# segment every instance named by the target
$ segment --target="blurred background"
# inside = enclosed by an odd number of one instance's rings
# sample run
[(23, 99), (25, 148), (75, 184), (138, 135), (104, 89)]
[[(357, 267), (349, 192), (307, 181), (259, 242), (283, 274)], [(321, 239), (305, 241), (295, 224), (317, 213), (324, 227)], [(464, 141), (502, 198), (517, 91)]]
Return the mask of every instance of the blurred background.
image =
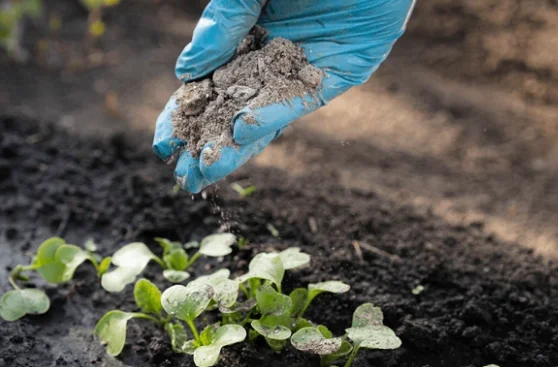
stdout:
[[(397, 44), (390, 58), (366, 84), (352, 90), (323, 109), (299, 121), (250, 165), (237, 174), (249, 178), (253, 166), (276, 166), (295, 176), (304, 174), (336, 180), (342, 187), (373, 191), (423, 211), (431, 211), (453, 223), (475, 223), (502, 239), (517, 242), (551, 258), (558, 257), (558, 0), (419, 0), (405, 36)], [(144, 139), (138, 143), (148, 149), (154, 122), (170, 95), (180, 85), (174, 75), (174, 62), (189, 39), (206, 1), (199, 0), (0, 0), (0, 111), (4, 114), (24, 115), (55, 123), (81, 134), (107, 137), (116, 134), (138, 131)]]

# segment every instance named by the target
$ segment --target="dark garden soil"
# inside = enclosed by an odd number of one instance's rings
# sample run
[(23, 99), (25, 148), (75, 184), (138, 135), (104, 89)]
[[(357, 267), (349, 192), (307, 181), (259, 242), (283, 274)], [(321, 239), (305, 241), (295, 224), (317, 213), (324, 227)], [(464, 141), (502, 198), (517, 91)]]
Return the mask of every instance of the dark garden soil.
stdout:
[[(230, 267), (235, 274), (246, 270), (248, 260), (257, 252), (299, 246), (314, 256), (312, 267), (287, 275), (285, 289), (320, 280), (338, 279), (353, 285), (350, 293), (340, 296), (321, 296), (310, 310), (309, 317), (341, 334), (350, 323), (352, 312), (362, 302), (371, 302), (383, 308), (386, 322), (402, 339), (403, 347), (393, 352), (363, 352), (354, 366), (445, 367), (480, 367), (493, 363), (506, 367), (558, 366), (558, 267), (513, 244), (503, 243), (483, 233), (481, 222), (468, 227), (455, 227), (432, 215), (419, 213), (373, 194), (339, 188), (334, 179), (317, 181), (310, 177), (289, 178), (282, 170), (253, 168), (252, 172), (259, 182), (257, 193), (244, 200), (225, 190), (207, 194), (206, 198), (172, 193), (171, 168), (160, 163), (141, 143), (149, 138), (140, 134), (100, 141), (73, 136), (50, 125), (5, 115), (0, 118), (0, 288), (8, 291), (7, 272), (18, 263), (30, 261), (28, 255), (48, 236), (57, 234), (76, 244), (91, 236), (99, 243), (101, 255), (108, 255), (127, 242), (143, 240), (156, 251), (152, 238), (158, 235), (185, 242), (226, 228), (251, 240), (250, 248), (236, 251), (221, 263), (202, 260), (194, 266), (196, 276), (220, 267)], [(92, 328), (103, 313), (114, 308), (133, 311), (131, 286), (122, 294), (104, 293), (92, 270), (84, 264), (71, 283), (54, 288), (33, 278), (32, 284), (46, 289), (53, 302), (49, 313), (11, 323), (0, 322), (0, 365), (14, 367), (89, 366), (194, 366), (189, 357), (172, 354), (166, 335), (143, 321), (130, 321), (126, 347), (118, 360), (108, 357), (92, 336)], [(227, 349), (219, 366), (318, 366), (318, 360), (289, 349), (281, 354), (272, 353), (261, 342)], [(169, 286), (154, 266), (144, 275), (164, 287)], [(274, 238), (266, 227), (270, 223), (278, 229), (281, 239)], [(419, 284), (426, 290), (416, 297), (410, 291)]]

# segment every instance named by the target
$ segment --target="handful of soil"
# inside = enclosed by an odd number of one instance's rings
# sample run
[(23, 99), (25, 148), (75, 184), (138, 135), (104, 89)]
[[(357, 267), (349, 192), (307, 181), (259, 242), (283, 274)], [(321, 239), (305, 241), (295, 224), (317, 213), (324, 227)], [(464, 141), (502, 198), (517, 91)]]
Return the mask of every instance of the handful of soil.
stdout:
[(263, 28), (256, 26), (238, 47), (234, 58), (227, 64), (216, 70), (213, 75), (202, 80), (183, 85), (175, 94), (179, 107), (172, 116), (173, 135), (187, 143), (186, 149), (195, 157), (199, 156), (205, 144), (211, 141), (216, 143), (212, 154), (206, 155), (206, 164), (210, 165), (220, 157), (221, 149), (226, 146), (234, 146), (232, 135), (232, 120), (235, 114), (244, 107), (249, 106), (254, 109), (278, 102), (286, 103), (290, 99), (316, 93), (324, 75), (323, 71), (309, 64), (302, 48), (285, 38), (274, 38), (267, 45), (263, 45), (268, 32)]

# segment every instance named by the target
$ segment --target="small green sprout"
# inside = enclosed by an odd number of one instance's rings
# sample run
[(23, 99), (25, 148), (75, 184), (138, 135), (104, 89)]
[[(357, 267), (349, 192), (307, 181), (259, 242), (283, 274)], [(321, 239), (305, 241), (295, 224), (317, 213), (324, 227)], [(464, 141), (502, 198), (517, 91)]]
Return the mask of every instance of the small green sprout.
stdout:
[[(46, 281), (53, 284), (65, 283), (71, 280), (77, 268), (86, 260), (92, 263), (100, 277), (102, 269), (101, 265), (106, 267), (106, 261), (98, 263), (97, 255), (92, 251), (85, 250), (77, 246), (66, 243), (63, 238), (53, 237), (46, 240), (40, 245), (34, 258), (30, 265), (17, 265), (11, 272), (8, 279), (14, 290), (5, 294), (0, 301), (0, 315), (8, 321), (14, 321), (28, 314), (42, 314), (48, 311), (50, 304), (47, 296), (43, 291), (36, 289), (22, 289), (18, 286), (17, 281), (28, 281), (29, 277), (21, 273), (29, 271), (36, 271)], [(26, 300), (28, 304), (15, 310), (15, 305)], [(86, 244), (89, 248), (93, 248), (90, 242)]]
[(416, 287), (412, 289), (411, 293), (416, 296), (417, 296), (424, 292), (425, 288), (423, 285), (417, 285)]
[(353, 316), (352, 327), (346, 330), (348, 337), (354, 342), (354, 347), (345, 367), (350, 367), (355, 359), (358, 352), (361, 348), (387, 350), (400, 348), (402, 342), (389, 327), (383, 325), (383, 314), (380, 308), (374, 306), (373, 304), (367, 303), (358, 307)]
[(112, 356), (116, 356), (120, 354), (125, 344), (127, 323), (130, 319), (146, 319), (154, 322), (160, 325), (166, 325), (168, 318), (163, 317), (162, 313), (161, 298), (161, 293), (157, 286), (145, 279), (141, 279), (135, 284), (134, 293), (136, 304), (143, 312), (130, 313), (118, 310), (112, 310), (105, 314), (98, 322), (94, 331), (95, 336), (100, 340), (102, 345), (107, 345), (107, 353)]
[(495, 364), (492, 364), (488, 365), (483, 367), (499, 367), (499, 366)]
[[(236, 242), (236, 237), (228, 233), (209, 235), (203, 239), (201, 243), (191, 242), (183, 245), (179, 242), (175, 242), (162, 238), (154, 238), (163, 249), (162, 259), (156, 255), (143, 243), (131, 243), (118, 250), (112, 257), (111, 263), (117, 268), (102, 275), (102, 287), (109, 292), (120, 292), (129, 284), (133, 283), (143, 271), (149, 262), (153, 260), (163, 268), (163, 276), (172, 283), (180, 283), (191, 277), (187, 271), (201, 256), (218, 257), (226, 256), (232, 252), (231, 246)], [(191, 257), (185, 251), (192, 248), (199, 248)]]
[(250, 243), (250, 242), (247, 238), (243, 237), (240, 237), (238, 240), (238, 247), (241, 251), (242, 250), (248, 247)]
[(280, 237), (280, 232), (276, 229), (275, 225), (274, 227), (271, 223), (269, 223), (265, 226), (273, 237), (278, 238)]
[(252, 194), (256, 191), (257, 187), (253, 185), (245, 188), (239, 184), (237, 183), (232, 183), (230, 186), (233, 190), (237, 192), (242, 199), (243, 199)]

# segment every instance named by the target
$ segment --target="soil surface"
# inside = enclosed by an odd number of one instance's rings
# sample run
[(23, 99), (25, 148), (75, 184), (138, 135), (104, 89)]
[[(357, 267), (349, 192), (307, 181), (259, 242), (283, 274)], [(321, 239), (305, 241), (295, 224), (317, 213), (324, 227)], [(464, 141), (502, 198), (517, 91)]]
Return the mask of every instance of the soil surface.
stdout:
[[(434, 216), (417, 212), (370, 193), (345, 189), (325, 181), (317, 188), (311, 175), (290, 181), (279, 169), (252, 169), (260, 184), (256, 193), (243, 201), (228, 191), (193, 199), (185, 194), (174, 195), (167, 179), (170, 169), (159, 163), (150, 151), (136, 147), (135, 141), (146, 136), (115, 138), (111, 141), (85, 140), (43, 123), (3, 115), (0, 126), (3, 133), (0, 142), (2, 177), (0, 184), (2, 251), (1, 288), (7, 290), (7, 272), (18, 263), (30, 261), (28, 255), (47, 235), (64, 235), (69, 242), (82, 243), (90, 235), (99, 242), (102, 255), (108, 255), (128, 241), (143, 240), (152, 246), (155, 235), (183, 241), (197, 239), (224, 228), (250, 239), (250, 249), (237, 251), (222, 263), (202, 260), (195, 265), (195, 275), (205, 274), (219, 267), (229, 267), (235, 274), (246, 270), (249, 259), (257, 252), (299, 246), (313, 255), (313, 267), (288, 275), (285, 290), (307, 283), (336, 278), (352, 285), (351, 293), (340, 296), (322, 296), (313, 306), (307, 316), (340, 334), (349, 325), (352, 312), (360, 303), (371, 302), (383, 308), (386, 322), (403, 339), (403, 347), (393, 352), (364, 352), (355, 366), (398, 366), (402, 367), (483, 366), (493, 362), (505, 366), (555, 366), (558, 360), (558, 267), (533, 255), (534, 251), (503, 243), (483, 233), (481, 225), (455, 227)], [(133, 312), (132, 286), (122, 294), (106, 294), (91, 269), (84, 265), (70, 284), (58, 288), (46, 286), (53, 306), (46, 315), (0, 325), (0, 358), (9, 366), (132, 366), (192, 366), (190, 358), (172, 354), (166, 334), (141, 321), (131, 321), (125, 350), (117, 361), (108, 357), (92, 336), (92, 329), (102, 314), (114, 307)], [(220, 366), (318, 366), (318, 359), (290, 350), (278, 356), (260, 343), (228, 349)], [(168, 286), (154, 266), (145, 275), (163, 287)], [(273, 237), (267, 228), (270, 223), (280, 232), (280, 240)], [(421, 284), (426, 290), (417, 297), (410, 291)], [(33, 279), (34, 286), (45, 287), (43, 283)]]
[[(207, 148), (204, 157), (206, 164), (210, 165), (219, 158), (223, 147), (234, 145), (232, 133), (235, 114), (247, 107), (253, 110), (277, 103), (317, 93), (317, 87), (322, 83), (323, 71), (309, 64), (302, 48), (287, 39), (279, 38), (272, 39), (264, 46), (268, 34), (264, 28), (256, 26), (237, 48), (236, 54), (230, 62), (219, 68), (209, 77), (202, 80), (185, 84), (174, 94), (179, 107), (172, 115), (173, 135), (189, 144), (185, 147), (195, 157), (199, 156), (207, 143), (215, 143), (211, 148)], [(246, 119), (255, 117), (244, 114)], [(258, 123), (254, 120), (246, 123)]]
[[(197, 197), (172, 193), (172, 167), (159, 163), (150, 150), (154, 121), (179, 84), (172, 69), (202, 10), (204, 1), (156, 0), (127, 1), (105, 13), (107, 32), (95, 45), (82, 41), (88, 15), (75, 0), (45, 2), (48, 12), (60, 16), (64, 26), (60, 32), (48, 31), (48, 20), (28, 22), (24, 44), (33, 56), (28, 65), (19, 65), (0, 55), (0, 129), (0, 291), (8, 291), (7, 273), (15, 264), (30, 262), (30, 254), (46, 238), (56, 233), (79, 245), (92, 236), (106, 256), (124, 244), (141, 239), (156, 251), (152, 238), (157, 235), (186, 242), (226, 228), (251, 240), (251, 246), (220, 263), (200, 261), (193, 271), (199, 275), (224, 266), (243, 273), (253, 253), (297, 245), (313, 255), (313, 267), (287, 276), (286, 290), (313, 280), (338, 279), (351, 284), (354, 290), (344, 296), (323, 296), (311, 307), (309, 316), (342, 334), (356, 305), (368, 301), (383, 307), (387, 323), (403, 340), (403, 348), (393, 352), (364, 352), (354, 366), (395, 367), (480, 367), (493, 363), (506, 367), (558, 366), (558, 114), (556, 46), (558, 21), (557, 1), (485, 0), (419, 0), (407, 31), (388, 60), (366, 85), (352, 90), (290, 128), (257, 158), (222, 184)], [(131, 286), (124, 294), (112, 295), (103, 292), (91, 269), (84, 264), (71, 284), (53, 288), (34, 278), (32, 284), (48, 291), (53, 303), (48, 314), (11, 323), (0, 322), (0, 365), (19, 367), (84, 366), (192, 366), (190, 358), (171, 354), (166, 335), (142, 321), (131, 321), (126, 348), (120, 359), (109, 358), (93, 339), (92, 328), (109, 308), (133, 309)], [(261, 344), (229, 347), (220, 366), (317, 366), (317, 359), (289, 350), (278, 356)], [(257, 192), (243, 201), (227, 185), (232, 181), (257, 186)], [(145, 275), (162, 286), (168, 286), (154, 265)], [(280, 240), (269, 234), (268, 222), (279, 230)], [(426, 288), (418, 297), (410, 292), (419, 284)]]

